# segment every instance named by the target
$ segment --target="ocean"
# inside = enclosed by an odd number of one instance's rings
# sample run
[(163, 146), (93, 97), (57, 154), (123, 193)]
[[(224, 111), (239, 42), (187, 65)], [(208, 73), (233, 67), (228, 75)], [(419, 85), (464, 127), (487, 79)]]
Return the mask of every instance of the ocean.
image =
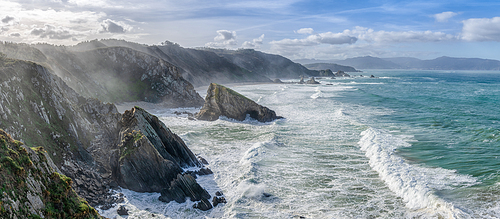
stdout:
[[(214, 174), (197, 179), (211, 194), (222, 190), (228, 202), (206, 212), (192, 209), (193, 202), (167, 204), (158, 201), (158, 193), (137, 193), (123, 189), (126, 199), (125, 205), (130, 209), (130, 218), (223, 218), (500, 218), (500, 72), (480, 71), (364, 70), (363, 77), (337, 79), (321, 78), (319, 85), (281, 84), (234, 85), (229, 87), (286, 118), (267, 123), (260, 123), (250, 118), (242, 122), (224, 118), (213, 122), (188, 120), (186, 116), (175, 116), (174, 111), (195, 112), (200, 109), (149, 109), (185, 141), (192, 151), (206, 159)], [(116, 208), (100, 212), (105, 216), (117, 219)], [(199, 93), (204, 96), (207, 88), (202, 88)], [(365, 75), (373, 75), (378, 78), (369, 78)]]

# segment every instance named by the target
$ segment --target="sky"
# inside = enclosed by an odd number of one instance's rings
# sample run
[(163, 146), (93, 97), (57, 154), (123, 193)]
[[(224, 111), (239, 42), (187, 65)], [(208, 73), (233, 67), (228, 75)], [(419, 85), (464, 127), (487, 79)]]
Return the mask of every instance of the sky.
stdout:
[(304, 59), (335, 60), (361, 56), (390, 57), (414, 57), (422, 59), (433, 59), (441, 56), (496, 59), (500, 61), (500, 1), (451, 1), (445, 0), (393, 1), (389, 0), (381, 1), (324, 0), (313, 1), (291, 0), (243, 0), (239, 1), (229, 0), (30, 0), (0, 0), (0, 41), (7, 41), (29, 43), (47, 43), (59, 45), (73, 45), (86, 40), (115, 38), (151, 45), (156, 45), (166, 41), (177, 43), (184, 47), (207, 47), (233, 49), (250, 48), (269, 53), (282, 55), (293, 60)]

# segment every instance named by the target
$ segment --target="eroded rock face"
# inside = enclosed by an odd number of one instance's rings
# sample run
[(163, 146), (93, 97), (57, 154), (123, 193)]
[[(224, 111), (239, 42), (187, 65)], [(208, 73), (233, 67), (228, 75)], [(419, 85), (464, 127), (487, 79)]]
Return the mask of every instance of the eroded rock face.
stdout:
[(73, 183), (72, 179), (62, 174), (45, 150), (41, 147), (33, 148), (23, 145), (23, 143), (15, 140), (8, 134), (0, 129), (0, 166), (0, 181), (4, 185), (0, 194), (0, 218), (101, 218), (96, 210), (90, 206), (87, 202), (76, 194), (72, 187)]
[(182, 167), (202, 167), (202, 165), (185, 144), (180, 137), (170, 131), (157, 117), (150, 114), (138, 107), (134, 107), (124, 113), (120, 125), (120, 133), (119, 154), (116, 159), (115, 170), (113, 174), (120, 186), (139, 192), (161, 192), (163, 188), (168, 188), (169, 184), (179, 174), (183, 172)]
[(209, 86), (204, 106), (195, 117), (200, 120), (205, 120), (212, 121), (216, 120), (221, 116), (225, 116), (236, 120), (243, 121), (247, 115), (261, 122), (269, 122), (283, 117), (276, 116), (274, 111), (260, 105), (238, 93), (230, 89), (218, 84), (213, 83)]

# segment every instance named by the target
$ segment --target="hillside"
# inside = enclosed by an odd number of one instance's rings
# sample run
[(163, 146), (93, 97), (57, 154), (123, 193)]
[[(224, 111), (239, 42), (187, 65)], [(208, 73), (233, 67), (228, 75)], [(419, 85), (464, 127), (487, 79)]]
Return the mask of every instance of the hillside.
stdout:
[(85, 97), (98, 99), (105, 102), (144, 101), (163, 104), (169, 107), (191, 107), (203, 105), (203, 99), (194, 91), (194, 87), (181, 76), (177, 67), (165, 61), (139, 51), (124, 47), (99, 47), (92, 45), (91, 50), (84, 50), (79, 46), (73, 47), (56, 46), (45, 44), (30, 45), (9, 43), (0, 43), (0, 52), (11, 58), (36, 62), (55, 73), (62, 79), (74, 90)]
[(225, 58), (235, 64), (255, 74), (263, 75), (269, 78), (298, 78), (302, 75), (316, 76), (320, 74), (316, 71), (307, 69), (303, 66), (288, 59), (282, 56), (265, 53), (251, 49), (228, 50), (220, 49), (204, 49), (208, 51), (211, 51)]

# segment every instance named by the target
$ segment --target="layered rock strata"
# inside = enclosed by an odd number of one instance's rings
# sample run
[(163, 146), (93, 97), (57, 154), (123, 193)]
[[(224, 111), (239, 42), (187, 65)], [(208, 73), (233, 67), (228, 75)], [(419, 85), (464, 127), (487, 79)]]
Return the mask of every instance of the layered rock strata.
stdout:
[[(62, 80), (44, 67), (35, 63), (5, 58), (0, 58), (0, 127), (31, 146), (43, 146), (61, 172), (70, 177), (76, 192), (93, 206), (102, 206), (106, 208), (119, 201), (109, 193), (110, 189), (118, 186), (140, 192), (159, 192), (170, 187), (171, 182), (183, 173), (182, 167), (203, 167), (180, 138), (174, 134), (156, 117), (139, 108), (135, 108), (121, 116), (114, 104), (104, 103), (96, 99), (88, 99), (79, 95)], [(203, 173), (210, 172), (206, 169), (201, 169)]]
[(226, 117), (241, 121), (245, 120), (248, 114), (252, 118), (262, 122), (269, 122), (283, 117), (276, 116), (276, 113), (268, 108), (260, 105), (233, 90), (218, 84), (213, 83), (209, 86), (204, 106), (195, 116), (195, 119), (212, 121), (216, 120), (221, 116), (226, 116)]

